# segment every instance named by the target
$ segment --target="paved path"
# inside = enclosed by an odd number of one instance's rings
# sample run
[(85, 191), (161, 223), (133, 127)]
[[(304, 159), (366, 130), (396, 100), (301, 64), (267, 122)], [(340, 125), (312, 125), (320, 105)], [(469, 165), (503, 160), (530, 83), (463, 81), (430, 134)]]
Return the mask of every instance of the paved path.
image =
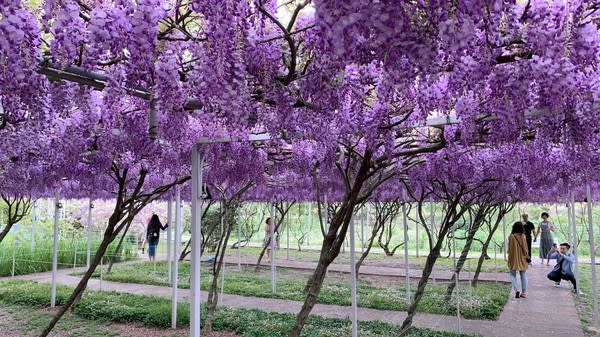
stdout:
[[(528, 299), (510, 298), (498, 321), (460, 320), (460, 328), (463, 333), (477, 333), (487, 337), (540, 337), (557, 336), (584, 337), (570, 290), (565, 286), (555, 289), (545, 277), (550, 268), (536, 264), (528, 272), (529, 284)], [(300, 310), (302, 303), (293, 301), (239, 296), (224, 294), (221, 304), (230, 307), (259, 309), (264, 311), (296, 313)], [(170, 298), (172, 288), (157, 286), (130, 284), (102, 281), (102, 290), (159, 296)], [(458, 318), (451, 316), (418, 313), (414, 320), (414, 325), (438, 330), (459, 331)], [(359, 308), (358, 313), (359, 320), (364, 321), (377, 320), (400, 325), (407, 314), (403, 312), (387, 311)], [(346, 318), (350, 317), (350, 307), (317, 304), (313, 310), (313, 314), (327, 317)], [(67, 275), (74, 270), (58, 270), (58, 283), (75, 286), (80, 278)], [(25, 275), (16, 278), (49, 283), (51, 279), (51, 272)], [(179, 289), (179, 300), (189, 299), (189, 289)], [(88, 288), (100, 290), (100, 280), (90, 280)], [(206, 293), (202, 293), (204, 300), (206, 300)]]
[[(406, 273), (405, 268), (387, 267), (374, 265), (364, 264), (360, 268), (360, 275), (373, 275), (399, 277), (405, 277)], [(290, 260), (282, 259), (277, 261), (277, 266), (281, 267), (306, 270), (315, 270), (317, 263), (290, 259)], [(506, 273), (480, 273), (479, 279), (482, 281), (493, 281), (510, 282)], [(340, 264), (333, 264), (329, 266), (328, 271), (335, 272), (350, 273), (350, 265)], [(442, 280), (450, 280), (452, 276), (452, 272), (448, 271), (434, 271), (430, 278)], [(475, 272), (467, 272), (465, 268), (459, 276), (459, 280), (467, 280), (473, 278)], [(415, 269), (409, 269), (409, 277), (412, 278), (420, 279), (423, 271)], [(256, 259), (241, 257), (241, 264), (254, 266), (256, 263)], [(227, 264), (237, 265), (238, 259), (233, 256), (227, 256), (225, 260)], [(263, 261), (260, 265), (268, 268), (271, 265)]]

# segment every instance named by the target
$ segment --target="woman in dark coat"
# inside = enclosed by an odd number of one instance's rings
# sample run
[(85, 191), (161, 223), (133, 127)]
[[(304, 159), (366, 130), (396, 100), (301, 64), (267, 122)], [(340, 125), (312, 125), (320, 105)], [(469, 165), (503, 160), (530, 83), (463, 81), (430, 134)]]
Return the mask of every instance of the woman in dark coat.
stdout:
[(148, 224), (146, 234), (146, 238), (149, 246), (148, 253), (150, 261), (154, 261), (156, 254), (156, 248), (159, 242), (160, 234), (160, 230), (164, 230), (168, 227), (168, 223), (163, 226), (159, 219), (158, 215), (153, 214)]

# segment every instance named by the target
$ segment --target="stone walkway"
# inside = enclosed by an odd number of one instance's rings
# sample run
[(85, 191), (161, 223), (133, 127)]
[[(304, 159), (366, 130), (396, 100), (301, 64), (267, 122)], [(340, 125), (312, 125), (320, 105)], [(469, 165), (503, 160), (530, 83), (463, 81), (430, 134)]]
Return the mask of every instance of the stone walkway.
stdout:
[[(540, 337), (557, 336), (584, 337), (572, 295), (566, 285), (556, 289), (545, 277), (550, 267), (535, 264), (528, 272), (529, 288), (527, 299), (510, 298), (498, 321), (460, 320), (460, 331), (464, 333), (473, 333), (491, 337)], [(260, 309), (264, 311), (296, 313), (301, 309), (302, 302), (284, 300), (248, 297), (224, 294), (221, 304), (230, 307)], [(170, 298), (172, 288), (157, 286), (132, 284), (104, 281), (94, 279), (89, 282), (89, 288), (99, 290), (101, 285), (103, 291), (116, 291), (137, 294), (160, 296)], [(431, 328), (436, 330), (459, 331), (458, 317), (419, 313), (414, 318), (414, 326)], [(359, 321), (377, 320), (400, 325), (406, 316), (405, 312), (386, 311), (363, 308), (358, 308)], [(327, 317), (348, 318), (350, 314), (350, 307), (316, 304), (312, 314)], [(58, 270), (58, 283), (75, 286), (80, 278), (67, 275), (74, 270)], [(47, 283), (51, 282), (51, 273), (47, 272), (16, 277), (18, 279), (34, 280)], [(179, 289), (179, 300), (189, 299), (189, 289)], [(206, 293), (202, 293), (204, 300), (206, 300)], [(506, 279), (506, 274), (500, 274)], [(388, 271), (396, 273), (399, 271)]]
[[(360, 267), (360, 275), (373, 275), (397, 277), (405, 277), (406, 273), (404, 268), (387, 267), (365, 264)], [(317, 267), (317, 262), (312, 262), (281, 259), (276, 261), (278, 267), (307, 270), (313, 270)], [(494, 281), (509, 282), (507, 273), (485, 273), (481, 272), (479, 278), (482, 281)], [(327, 271), (333, 272), (350, 273), (350, 265), (331, 264)], [(450, 280), (452, 276), (452, 272), (448, 271), (434, 271), (431, 277), (437, 280)], [(468, 272), (463, 270), (459, 276), (459, 280), (468, 280), (473, 278), (475, 272)], [(409, 277), (412, 278), (420, 279), (423, 271), (409, 268)], [(241, 257), (241, 264), (247, 266), (254, 266), (256, 263), (256, 259)], [(237, 265), (238, 261), (237, 257), (227, 256), (224, 262), (231, 265)], [(270, 264), (263, 261), (260, 265), (269, 269)]]

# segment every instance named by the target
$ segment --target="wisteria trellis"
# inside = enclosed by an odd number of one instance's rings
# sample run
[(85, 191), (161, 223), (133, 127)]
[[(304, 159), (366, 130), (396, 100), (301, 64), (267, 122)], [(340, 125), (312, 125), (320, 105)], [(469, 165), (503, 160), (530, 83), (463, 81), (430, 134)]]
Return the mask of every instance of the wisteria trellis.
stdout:
[[(472, 182), (487, 180), (495, 182), (498, 196), (523, 200), (562, 201), (570, 191), (583, 198), (583, 186), (590, 183), (597, 192), (598, 148), (600, 144), (599, 1), (583, 1), (381, 1), (139, 0), (63, 0), (31, 1), (1, 0), (0, 13), (0, 193), (11, 196), (49, 196), (57, 187), (73, 197), (110, 197), (117, 189), (115, 172), (146, 173), (140, 190), (147, 192), (190, 174), (189, 154), (198, 137), (270, 132), (274, 140), (264, 144), (226, 144), (204, 149), (204, 157), (212, 172), (206, 178), (209, 184), (233, 187), (252, 181), (254, 186), (243, 198), (268, 201), (275, 193), (281, 198), (312, 200), (324, 195), (345, 205), (332, 217), (331, 234), (323, 243), (324, 262), (335, 259), (356, 205), (371, 198), (389, 198), (402, 192), (402, 182), (417, 186), (438, 179)], [(43, 75), (45, 67), (77, 69), (106, 77), (103, 90)], [(431, 117), (455, 115), (460, 123), (441, 127), (412, 127)], [(298, 336), (315, 300), (308, 297), (291, 336)], [(150, 104), (156, 107), (156, 137), (147, 137)], [(327, 262), (310, 279), (318, 294)], [(136, 190), (138, 180), (125, 180), (128, 190)], [(148, 97), (131, 96), (131, 90), (143, 90)], [(546, 112), (526, 119), (531, 110)]]

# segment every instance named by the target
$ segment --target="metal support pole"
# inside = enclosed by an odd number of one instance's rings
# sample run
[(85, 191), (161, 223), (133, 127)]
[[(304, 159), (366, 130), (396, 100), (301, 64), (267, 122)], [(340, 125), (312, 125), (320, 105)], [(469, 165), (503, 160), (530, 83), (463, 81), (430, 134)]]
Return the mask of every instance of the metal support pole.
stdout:
[(310, 246), (310, 236), (312, 229), (313, 221), (312, 206), (312, 202), (309, 202), (308, 205), (308, 224), (309, 228), (306, 241), (307, 242), (307, 246)]
[[(226, 200), (221, 200), (220, 206), (221, 210), (221, 239), (224, 243), (225, 232), (224, 221), (226, 214), (226, 208), (224, 207), (225, 201)], [(223, 296), (224, 282), (226, 265), (224, 261), (222, 263), (220, 274), (221, 272), (221, 283), (220, 296), (218, 300), (219, 305), (222, 301)], [(219, 257), (215, 256), (215, 260)]]
[(102, 256), (100, 266), (100, 271), (99, 286), (99, 290), (102, 291), (103, 272), (103, 262), (104, 256)]
[(39, 213), (38, 207), (37, 200), (33, 202), (32, 219), (31, 238), (31, 250), (35, 252), (35, 243), (36, 225), (38, 218), (38, 211)]
[(573, 227), (572, 210), (572, 206), (570, 202), (570, 197), (569, 195), (569, 199), (567, 202), (567, 214), (568, 234), (568, 240), (571, 245), (573, 244), (575, 235), (574, 236)]
[(349, 230), (350, 240), (350, 264), (351, 292), (351, 298), (352, 312), (351, 316), (352, 326), (352, 337), (358, 337), (357, 311), (357, 282), (356, 275), (355, 252), (355, 236), (354, 219), (351, 217)]
[(430, 201), (430, 230), (431, 234), (430, 239), (430, 250), (433, 249), (435, 238), (435, 215), (433, 201)]
[[(494, 272), (498, 271), (497, 270), (497, 245), (494, 241)], [(497, 284), (498, 281), (496, 276), (494, 279), (496, 284)]]
[(11, 277), (14, 278), (15, 274), (16, 260), (16, 249), (18, 244), (18, 240), (16, 238), (13, 242), (12, 263)]
[(173, 207), (172, 199), (167, 200), (167, 225), (168, 223), (167, 232), (167, 279), (170, 284), (172, 281), (172, 274), (171, 251), (172, 231), (173, 223), (172, 218), (173, 214), (172, 213), (172, 205)]
[(86, 252), (86, 268), (88, 269), (90, 268), (91, 256), (91, 247), (93, 231), (92, 230), (92, 210), (94, 206), (93, 201), (90, 197), (89, 201), (88, 208), (87, 233)]
[(572, 251), (575, 256), (574, 271), (577, 280), (578, 279), (579, 279), (578, 256), (577, 250), (578, 246), (577, 226), (576, 215), (576, 204), (574, 198), (574, 196), (571, 192), (570, 196), (571, 212), (572, 225), (573, 239), (572, 246), (573, 244)]
[(60, 210), (62, 206), (60, 203), (60, 193), (58, 189), (55, 193), (54, 204), (55, 202), (54, 214), (53, 237), (53, 245), (52, 268), (51, 293), (51, 307), (55, 307), (56, 301), (56, 290), (57, 276), (58, 254), (58, 244), (59, 234), (58, 230), (60, 217)]
[(470, 259), (467, 259), (467, 269), (468, 273), (469, 291), (469, 299), (472, 299), (472, 286), (471, 269), (471, 263)]
[(178, 295), (178, 285), (179, 253), (179, 249), (181, 245), (181, 217), (182, 219), (180, 189), (178, 186), (176, 189), (175, 202), (175, 230), (174, 235), (175, 237), (173, 251), (173, 263), (172, 286), (172, 322), (171, 327), (176, 330), (177, 324), (177, 317)]
[(77, 252), (79, 247), (78, 246), (78, 242), (73, 237), (74, 253), (73, 264), (73, 268), (76, 268), (77, 258)]
[[(429, 204), (430, 204), (430, 254), (433, 249), (435, 240), (435, 215), (433, 201), (431, 200)], [(437, 282), (436, 281), (434, 269), (435, 266), (432, 266), (432, 272), (431, 274), (433, 283)]]
[(460, 306), (459, 283), (459, 275), (456, 271), (456, 238), (455, 240), (456, 232), (456, 224), (454, 227), (452, 240), (453, 240), (453, 251), (454, 273), (455, 278), (456, 298), (456, 304), (457, 318), (458, 330), (459, 334), (462, 333), (461, 321), (460, 312)]
[(238, 263), (238, 271), (241, 272), (241, 225), (240, 210), (241, 204), (237, 209), (236, 213), (237, 231), (238, 249), (237, 253)]
[(506, 262), (507, 260), (507, 249), (506, 230), (506, 219), (503, 215), (502, 219), (503, 233), (503, 257)]
[(290, 248), (289, 243), (289, 235), (291, 220), (290, 222), (290, 217), (291, 207), (287, 214), (286, 231), (286, 260), (289, 260), (289, 252)]
[(405, 274), (406, 290), (406, 304), (410, 306), (410, 280), (409, 271), (408, 248), (408, 221), (406, 205), (407, 195), (406, 190), (404, 190), (403, 193), (402, 211), (403, 215), (404, 247), (404, 258), (405, 270), (406, 276)]
[(275, 260), (276, 254), (275, 250), (276, 246), (275, 243), (276, 239), (275, 234), (275, 226), (276, 222), (275, 217), (275, 211), (274, 207), (276, 201), (272, 200), (270, 212), (271, 217), (271, 223), (269, 224), (271, 237), (270, 243), (271, 247), (271, 284), (272, 292), (276, 294), (276, 265)]
[(416, 251), (416, 257), (418, 258), (420, 256), (419, 247), (419, 224), (417, 223), (415, 223), (415, 233)]
[(599, 314), (598, 307), (597, 286), (597, 282), (595, 252), (594, 236), (593, 227), (593, 216), (592, 209), (593, 205), (592, 200), (591, 189), (589, 184), (587, 184), (586, 189), (587, 208), (588, 222), (588, 231), (590, 247), (591, 268), (592, 276), (592, 289), (593, 311), (593, 321), (594, 327), (598, 327)]
[(360, 221), (361, 227), (361, 253), (363, 253), (364, 255), (365, 245), (365, 224), (366, 210), (364, 207), (362, 210), (361, 223)]
[(191, 275), (190, 322), (190, 337), (199, 337), (201, 329), (200, 325), (201, 303), (200, 282), (201, 278), (200, 271), (201, 247), (202, 241), (201, 234), (202, 198), (201, 194), (203, 181), (203, 157), (198, 153), (198, 149), (195, 145), (192, 150), (191, 160), (192, 162), (192, 187), (191, 210)]

